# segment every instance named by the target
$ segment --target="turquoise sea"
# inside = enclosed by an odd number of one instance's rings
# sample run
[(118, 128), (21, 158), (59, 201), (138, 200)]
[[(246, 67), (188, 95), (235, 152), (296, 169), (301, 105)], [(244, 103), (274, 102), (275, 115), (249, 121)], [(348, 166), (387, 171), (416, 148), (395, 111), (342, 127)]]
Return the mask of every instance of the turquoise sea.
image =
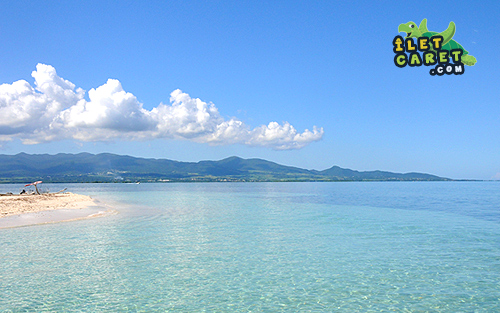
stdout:
[[(34, 226), (0, 229), (0, 312), (314, 312), (500, 312), (500, 182), (345, 182), (341, 183), (241, 183), (79, 184), (64, 185), (69, 191), (89, 195), (116, 208), (118, 214), (97, 218)], [(0, 192), (17, 191), (18, 185), (0, 185)], [(61, 186), (53, 185), (50, 190), (59, 190)]]

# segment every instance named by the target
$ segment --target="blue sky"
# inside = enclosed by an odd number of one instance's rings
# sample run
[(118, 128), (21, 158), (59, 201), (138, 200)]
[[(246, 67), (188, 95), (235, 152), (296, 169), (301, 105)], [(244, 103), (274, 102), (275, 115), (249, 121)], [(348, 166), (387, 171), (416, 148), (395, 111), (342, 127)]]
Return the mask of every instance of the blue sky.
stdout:
[[(138, 1), (34, 2), (5, 2), (0, 3), (0, 83), (9, 97), (32, 88), (33, 95), (16, 98), (18, 102), (2, 100), (4, 111), (0, 117), (0, 154), (104, 152), (189, 161), (220, 159), (234, 155), (246, 158), (263, 158), (283, 164), (321, 170), (335, 165), (358, 170), (383, 170), (399, 172), (424, 172), (452, 178), (500, 179), (500, 134), (499, 33), (495, 30), (500, 1), (376, 1), (271, 1), (151, 1), (146, 5)], [(427, 17), (429, 31), (444, 31), (453, 20), (457, 28), (454, 39), (479, 60), (474, 67), (466, 67), (464, 76), (429, 76), (429, 67), (398, 69), (393, 62), (392, 42), (400, 23), (419, 22)], [(202, 123), (191, 120), (201, 112), (206, 113)], [(66, 93), (53, 91), (55, 85), (64, 87)], [(26, 111), (19, 113), (16, 108), (25, 104)], [(195, 114), (177, 119), (184, 112)], [(19, 79), (29, 83), (14, 85)]]

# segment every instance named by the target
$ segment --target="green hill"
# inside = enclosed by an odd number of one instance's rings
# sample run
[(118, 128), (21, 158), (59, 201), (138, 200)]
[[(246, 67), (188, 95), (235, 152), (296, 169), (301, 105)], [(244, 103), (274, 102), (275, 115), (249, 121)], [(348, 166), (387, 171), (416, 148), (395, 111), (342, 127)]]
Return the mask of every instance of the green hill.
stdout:
[(261, 159), (244, 159), (237, 157), (231, 157), (217, 161), (181, 162), (164, 159), (150, 159), (104, 153), (95, 155), (87, 153), (47, 155), (49, 154), (33, 155), (22, 153), (15, 155), (0, 155), (0, 183), (16, 183), (40, 180), (47, 182), (133, 182), (137, 181), (148, 182), (181, 181), (384, 181), (399, 180), (410, 181), (423, 180), (428, 181), (449, 180), (434, 175), (415, 173), (408, 173), (404, 174), (378, 171), (361, 172), (336, 166), (322, 171), (304, 169), (282, 165)]

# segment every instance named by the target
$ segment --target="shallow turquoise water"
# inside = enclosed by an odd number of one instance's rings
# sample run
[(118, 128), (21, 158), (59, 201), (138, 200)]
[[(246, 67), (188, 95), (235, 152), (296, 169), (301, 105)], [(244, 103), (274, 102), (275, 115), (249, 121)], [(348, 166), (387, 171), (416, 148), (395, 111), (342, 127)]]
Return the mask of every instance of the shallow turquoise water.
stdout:
[[(396, 183), (284, 183), (118, 184), (80, 184), (68, 186), (71, 191), (111, 202), (121, 212), (117, 215), (81, 221), (0, 230), (0, 311), (26, 312), (37, 311), (91, 311), (264, 312), (377, 312), (381, 311), (420, 312), (500, 312), (500, 182), (444, 182)], [(0, 185), (0, 191), (13, 190), (13, 186)]]

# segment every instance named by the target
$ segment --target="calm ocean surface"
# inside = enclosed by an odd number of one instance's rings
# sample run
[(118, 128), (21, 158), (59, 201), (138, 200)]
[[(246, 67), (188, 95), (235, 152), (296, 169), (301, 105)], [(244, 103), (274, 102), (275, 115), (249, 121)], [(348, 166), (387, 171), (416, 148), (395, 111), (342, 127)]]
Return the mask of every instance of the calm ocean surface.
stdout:
[[(78, 221), (16, 228), (0, 229), (0, 312), (103, 312), (164, 312), (374, 312), (387, 311), (410, 312), (500, 312), (500, 182), (372, 182), (368, 183), (204, 183), (162, 184), (64, 184), (72, 192), (86, 194), (111, 204), (120, 212), (116, 215)], [(17, 191), (18, 185), (0, 185), (0, 192)], [(61, 186), (49, 186), (54, 191)]]

